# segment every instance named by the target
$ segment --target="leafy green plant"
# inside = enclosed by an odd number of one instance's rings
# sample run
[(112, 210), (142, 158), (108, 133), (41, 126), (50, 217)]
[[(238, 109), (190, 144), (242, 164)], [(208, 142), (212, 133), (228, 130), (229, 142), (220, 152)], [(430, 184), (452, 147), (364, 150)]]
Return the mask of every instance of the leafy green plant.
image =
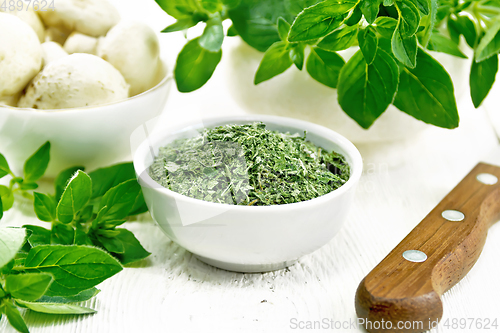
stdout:
[[(202, 87), (210, 78), (222, 56), (221, 46), (225, 36), (221, 23), (228, 18), (233, 23), (226, 36), (240, 35), (245, 42), (256, 49), (265, 53), (255, 76), (254, 83), (258, 84), (279, 75), (293, 66), (300, 70), (306, 69), (310, 76), (326, 86), (338, 89), (338, 101), (343, 110), (361, 126), (367, 129), (392, 104), (402, 111), (426, 123), (445, 128), (456, 128), (459, 122), (453, 84), (448, 73), (426, 50), (442, 52), (461, 58), (467, 58), (459, 46), (461, 35), (474, 52), (470, 75), (470, 93), (475, 106), (479, 107), (488, 94), (495, 80), (500, 50), (500, 3), (495, 0), (361, 0), (284, 0), (277, 1), (252, 0), (231, 1), (227, 0), (156, 0), (163, 10), (178, 20), (162, 32), (185, 30), (201, 22), (207, 23), (202, 36), (189, 41), (178, 56), (175, 74), (178, 91), (189, 92)], [(357, 45), (360, 50), (346, 62), (337, 52)]]

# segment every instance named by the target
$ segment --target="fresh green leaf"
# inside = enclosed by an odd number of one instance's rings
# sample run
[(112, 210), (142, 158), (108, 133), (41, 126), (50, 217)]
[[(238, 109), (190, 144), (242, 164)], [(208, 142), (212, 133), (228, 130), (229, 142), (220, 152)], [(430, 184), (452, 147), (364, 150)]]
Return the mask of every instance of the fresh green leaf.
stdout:
[(494, 23), (491, 27), (487, 29), (485, 34), (480, 41), (475, 53), (476, 57), (475, 62), (481, 62), (486, 59), (500, 52), (500, 20)]
[(375, 20), (376, 30), (383, 38), (391, 39), (397, 26), (397, 20), (393, 18), (387, 17), (379, 17)]
[(399, 61), (407, 67), (411, 68), (415, 68), (416, 64), (417, 52), (418, 47), (417, 44), (417, 40), (416, 36), (407, 37), (403, 39), (399, 31), (399, 26), (394, 32), (392, 39), (392, 50), (395, 57)]
[(281, 17), (278, 19), (278, 23), (277, 26), (279, 35), (281, 40), (283, 41), (287, 41), (288, 37), (288, 34), (290, 30), (291, 25)]
[(97, 295), (100, 291), (100, 290), (94, 287), (83, 291), (76, 295), (72, 296), (65, 297), (55, 296), (52, 297), (48, 296), (43, 296), (36, 302), (47, 303), (74, 303), (87, 301)]
[(29, 190), (33, 190), (38, 188), (38, 184), (37, 184), (33, 182), (24, 182), (20, 183), (20, 189), (24, 191)]
[(394, 104), (400, 110), (420, 120), (433, 125), (446, 128), (456, 128), (459, 123), (459, 117), (455, 100), (453, 84), (448, 73), (436, 60), (419, 48), (417, 56), (417, 66), (413, 69), (403, 68), (400, 75), (400, 83)]
[(478, 63), (474, 61), (472, 63), (470, 75), (470, 90), (473, 103), (476, 108), (478, 108), (488, 94), (495, 81), (495, 78), (498, 71), (498, 61), (499, 63), (498, 55), (495, 55)]
[(54, 280), (46, 294), (48, 296), (71, 296), (76, 295), (83, 291), (91, 288), (117, 273), (123, 269), (119, 262), (104, 251), (93, 247), (72, 245), (71, 246), (57, 245), (51, 245), (47, 246), (39, 246), (31, 249), (25, 261), (25, 265), (23, 269), (28, 272), (34, 271), (52, 273)]
[(475, 47), (477, 36), (476, 28), (474, 22), (467, 16), (459, 16), (455, 19), (451, 18), (453, 17), (448, 17), (447, 25), (449, 34), (452, 41), (458, 45), (459, 44), (459, 40), (460, 34), (464, 36), (467, 43), (471, 48)]
[(0, 268), (4, 266), (14, 259), (18, 251), (20, 250), (24, 243), (26, 234), (26, 230), (21, 228), (10, 228), (0, 227)]
[(51, 235), (51, 244), (66, 245), (70, 245), (74, 244), (75, 234), (75, 230), (72, 226), (64, 224), (56, 224), (52, 226)]
[(430, 13), (430, 9), (429, 0), (414, 0), (414, 3), (422, 14), (424, 15), (428, 15)]
[(41, 221), (50, 222), (54, 221), (56, 217), (56, 204), (53, 198), (45, 194), (36, 192), (34, 194), (34, 211), (37, 216)]
[(158, 5), (168, 14), (173, 17), (177, 19), (181, 19), (192, 15), (201, 8), (198, 4), (198, 0), (155, 0)]
[(160, 32), (164, 33), (167, 33), (181, 31), (188, 29), (196, 25), (199, 21), (197, 20), (192, 16), (188, 17), (177, 20), (176, 22), (171, 25), (170, 25)]
[(31, 235), (28, 236), (27, 240), (30, 246), (34, 247), (42, 245), (47, 245), (51, 243), (51, 231), (42, 227), (31, 225), (24, 225), (23, 228), (30, 231)]
[(11, 171), (7, 161), (4, 155), (0, 154), (0, 178), (2, 178), (7, 175), (11, 173)]
[(121, 225), (125, 223), (127, 221), (125, 220), (108, 220), (101, 223), (99, 224), (105, 229), (111, 229)]
[(350, 16), (344, 22), (346, 26), (357, 26), (362, 17), (362, 13), (359, 4), (352, 10), (352, 11)]
[(305, 49), (305, 45), (302, 43), (296, 43), (298, 44), (292, 46), (290, 49), (290, 58), (299, 70), (302, 70), (304, 62), (305, 55), (304, 53)]
[(138, 201), (143, 200), (141, 188), (136, 180), (134, 179), (122, 183), (112, 188), (104, 195), (100, 203), (99, 213), (96, 219), (100, 221), (107, 220), (115, 220), (127, 217), (131, 209), (135, 206)]
[(0, 221), (3, 217), (3, 205), (2, 200), (0, 195)]
[(108, 167), (102, 168), (97, 169), (88, 173), (92, 180), (92, 199), (96, 198), (101, 197), (111, 188), (116, 186), (121, 183), (131, 179), (136, 179), (135, 170), (131, 162), (122, 163), (113, 165)]
[(50, 142), (46, 142), (31, 156), (27, 160), (24, 165), (24, 182), (34, 182), (41, 178), (44, 174), (47, 168), (50, 158)]
[(267, 80), (271, 79), (273, 77), (282, 73), (286, 70), (292, 65), (292, 61), (290, 58), (290, 54), (287, 43), (283, 42), (276, 42), (266, 51), (257, 71), (254, 80), (254, 84), (258, 84)]
[(9, 275), (6, 277), (5, 288), (14, 298), (26, 301), (35, 301), (42, 297), (49, 287), (53, 279), (51, 275), (47, 273), (34, 273), (32, 274), (25, 274)]
[(410, 0), (396, 0), (396, 5), (400, 14), (398, 26), (401, 36), (403, 39), (414, 35), (417, 31), (419, 26), (420, 20), (420, 15), (418, 10), (414, 3)]
[(14, 200), (13, 192), (6, 186), (2, 185), (0, 185), (0, 196), (2, 203), (3, 207), (3, 211), (8, 211), (13, 206)]
[(79, 170), (71, 179), (63, 193), (56, 209), (57, 217), (60, 222), (67, 223), (71, 222), (79, 211), (86, 206), (92, 195), (92, 182), (90, 177), (83, 171)]
[(430, 40), (432, 34), (436, 25), (438, 8), (438, 0), (429, 0), (430, 6), (430, 12), (428, 16), (426, 18), (427, 21), (425, 25), (425, 29), (423, 33), (422, 44), (426, 48)]
[(228, 30), (227, 33), (227, 37), (231, 37), (238, 36), (238, 32), (237, 31), (234, 27), (234, 25), (231, 25)]
[(427, 48), (433, 51), (441, 52), (456, 56), (462, 58), (467, 59), (467, 57), (459, 48), (457, 44), (456, 44), (450, 39), (437, 32), (434, 32), (431, 37), (430, 41)]
[(370, 26), (358, 32), (358, 42), (366, 62), (369, 66), (375, 58), (378, 46), (378, 38), (377, 36)]
[(84, 231), (78, 228), (75, 230), (74, 243), (76, 245), (90, 245), (90, 246), (94, 245), (93, 243), (88, 236)]
[(123, 244), (124, 252), (122, 253), (114, 253), (114, 256), (124, 265), (137, 261), (141, 260), (147, 257), (151, 254), (143, 248), (139, 241), (136, 238), (133, 233), (125, 229), (115, 229), (121, 233), (114, 238), (119, 241)]
[(81, 166), (74, 166), (76, 167), (71, 167), (64, 170), (59, 173), (55, 180), (55, 198), (56, 202), (59, 202), (61, 196), (69, 181), (76, 172), (80, 170), (84, 172), (85, 168)]
[(235, 8), (240, 4), (241, 0), (222, 0), (222, 2), (227, 9), (231, 9)]
[(386, 7), (393, 6), (395, 4), (395, 0), (383, 0), (383, 5)]
[(328, 51), (339, 51), (344, 50), (352, 46), (355, 42), (357, 37), (358, 31), (358, 26), (354, 26), (341, 28), (333, 32), (327, 36), (318, 43), (318, 47)]
[(108, 252), (113, 253), (124, 253), (125, 251), (124, 245), (122, 241), (120, 239), (113, 237), (109, 237), (101, 236), (97, 235), (96, 237), (102, 247), (106, 249)]
[(15, 328), (18, 331), (22, 333), (29, 333), (29, 331), (19, 311), (16, 306), (9, 301), (5, 300), (2, 303), (3, 308), (9, 322), (11, 326)]
[(218, 0), (201, 0), (201, 6), (207, 11), (212, 14), (222, 11), (222, 3)]
[(361, 0), (361, 4), (360, 8), (362, 13), (369, 24), (372, 24), (375, 20), (376, 19), (379, 12), (379, 8), (381, 3), (382, 3), (382, 0)]
[(355, 0), (326, 0), (303, 10), (296, 18), (291, 27), (288, 39), (291, 42), (309, 41), (324, 37), (341, 25), (345, 18), (345, 14), (351, 10), (356, 5), (357, 1)]
[(23, 307), (27, 308), (31, 310), (39, 313), (56, 314), (90, 314), (98, 312), (90, 308), (72, 304), (54, 303), (31, 302), (20, 300), (16, 300), (16, 303)]
[(210, 52), (214, 52), (215, 53), (220, 51), (223, 43), (224, 38), (224, 34), (221, 17), (219, 13), (216, 14), (207, 21), (207, 24), (201, 37), (199, 37), (199, 45), (204, 49)]
[[(2, 267), (0, 267), (0, 274), (10, 274), (12, 270), (15, 265), (15, 258), (8, 263)], [(2, 296), (1, 295), (2, 291), (1, 284), (0, 285), (0, 298), (4, 297)]]
[(195, 38), (187, 43), (178, 55), (176, 66), (174, 72), (178, 90), (181, 92), (191, 92), (201, 87), (209, 80), (222, 57), (222, 51), (214, 52), (208, 51), (200, 46), (199, 41), (200, 38)]
[(342, 57), (337, 54), (338, 53), (322, 50), (324, 49), (313, 47), (307, 61), (306, 67), (309, 74), (317, 81), (331, 88), (336, 88), (341, 70), (345, 63)]
[(396, 93), (398, 85), (398, 66), (391, 56), (382, 49), (378, 49), (374, 60), (371, 65), (367, 64), (361, 51), (358, 51), (347, 63), (341, 70), (338, 87), (338, 95), (339, 103), (344, 111), (364, 128), (369, 128), (373, 123), (387, 108), (392, 102)]

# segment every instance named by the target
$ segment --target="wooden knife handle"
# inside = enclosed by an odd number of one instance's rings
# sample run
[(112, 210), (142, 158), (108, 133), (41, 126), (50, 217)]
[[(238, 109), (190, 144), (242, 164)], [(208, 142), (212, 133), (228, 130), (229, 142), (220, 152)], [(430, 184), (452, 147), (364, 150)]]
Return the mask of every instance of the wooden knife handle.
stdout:
[[(356, 293), (356, 311), (360, 321), (369, 332), (422, 332), (434, 327), (443, 315), (443, 307), (440, 296), (456, 284), (468, 273), (479, 257), (485, 242), (489, 227), (500, 218), (500, 167), (480, 163), (416, 226), (407, 237), (361, 281)], [(421, 262), (408, 261), (402, 254), (409, 250), (417, 250), (424, 253), (428, 258)], [(442, 213), (448, 210), (455, 210), (464, 214), (463, 221), (450, 221), (444, 218)], [(456, 212), (453, 217), (460, 219), (460, 214)]]

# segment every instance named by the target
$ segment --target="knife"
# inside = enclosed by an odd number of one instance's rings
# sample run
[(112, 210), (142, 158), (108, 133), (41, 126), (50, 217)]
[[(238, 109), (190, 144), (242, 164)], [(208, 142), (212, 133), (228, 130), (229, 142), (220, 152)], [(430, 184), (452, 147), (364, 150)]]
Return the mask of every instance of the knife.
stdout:
[(440, 297), (462, 279), (470, 270), (478, 259), (485, 243), (488, 229), (500, 218), (500, 167), (480, 162), (385, 258), (362, 280), (357, 290), (355, 299), (356, 311), (359, 318), (358, 322), (364, 325), (368, 332), (421, 332), (434, 328), (443, 317), (443, 305)]

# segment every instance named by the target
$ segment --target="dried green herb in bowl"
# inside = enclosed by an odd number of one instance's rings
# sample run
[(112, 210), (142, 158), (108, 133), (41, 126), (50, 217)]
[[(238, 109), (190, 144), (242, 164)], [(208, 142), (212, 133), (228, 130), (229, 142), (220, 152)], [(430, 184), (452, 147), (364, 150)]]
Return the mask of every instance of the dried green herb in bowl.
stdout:
[(240, 125), (226, 125), (204, 130), (200, 135), (187, 139), (179, 139), (160, 149), (158, 154), (149, 170), (150, 176), (161, 185), (173, 191), (193, 198), (216, 203), (243, 205), (277, 205), (301, 202), (324, 195), (340, 187), (349, 179), (350, 169), (343, 156), (335, 152), (327, 152), (306, 139), (306, 135), (284, 133), (268, 130), (263, 122)]

